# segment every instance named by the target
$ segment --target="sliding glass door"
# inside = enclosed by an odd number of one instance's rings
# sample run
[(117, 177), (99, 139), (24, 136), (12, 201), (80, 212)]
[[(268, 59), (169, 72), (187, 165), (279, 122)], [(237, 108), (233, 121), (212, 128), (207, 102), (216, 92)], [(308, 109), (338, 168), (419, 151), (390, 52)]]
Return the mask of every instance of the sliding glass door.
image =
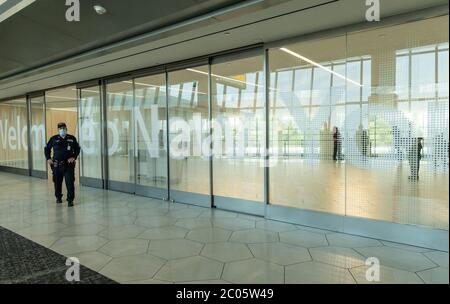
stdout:
[(136, 137), (136, 149), (135, 153), (136, 161), (136, 194), (163, 199), (168, 199), (167, 148), (167, 123), (166, 90), (166, 73), (161, 73), (134, 79), (135, 104), (134, 109), (134, 125)]
[(204, 143), (208, 138), (210, 131), (209, 127), (208, 64), (168, 72), (168, 91), (169, 141), (170, 161), (169, 159), (170, 181), (169, 187), (171, 200), (205, 206), (211, 206), (210, 169), (210, 158), (207, 153), (208, 149), (203, 147)]
[(46, 159), (44, 153), (44, 148), (46, 144), (45, 112), (45, 100), (44, 93), (40, 93), (40, 94), (29, 97), (31, 117), (30, 124), (31, 158), (31, 175), (37, 177), (43, 178), (47, 178), (47, 164)]
[(212, 108), (213, 144), (213, 183), (214, 203), (219, 208), (241, 211), (248, 213), (264, 215), (264, 185), (265, 123), (265, 91), (264, 62), (262, 49), (237, 55), (213, 59), (211, 67)]
[(106, 91), (107, 143), (108, 165), (108, 189), (134, 193), (135, 178), (134, 159), (134, 148), (133, 107), (134, 101), (133, 82), (129, 79), (116, 79), (106, 83)]
[(81, 147), (80, 162), (80, 183), (84, 185), (101, 188), (103, 187), (102, 142), (102, 122), (101, 91), (98, 83), (93, 85), (85, 87), (79, 89), (79, 101), (78, 105), (79, 125), (79, 142)]

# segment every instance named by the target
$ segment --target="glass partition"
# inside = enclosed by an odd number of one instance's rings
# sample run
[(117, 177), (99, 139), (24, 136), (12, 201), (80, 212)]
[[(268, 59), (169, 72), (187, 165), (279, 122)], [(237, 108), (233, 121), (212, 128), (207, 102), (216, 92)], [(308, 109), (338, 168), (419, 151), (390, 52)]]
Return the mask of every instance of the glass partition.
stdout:
[(210, 195), (209, 158), (202, 148), (203, 143), (209, 135), (208, 110), (208, 66), (198, 66), (170, 72), (168, 73), (169, 137), (169, 143), (170, 159), (169, 163), (170, 173), (170, 188), (172, 197), (179, 200), (186, 198), (190, 200), (187, 195), (181, 196), (176, 195), (177, 191), (187, 192), (197, 194)]
[[(57, 124), (60, 122), (65, 122), (67, 127), (68, 134), (74, 135), (78, 139), (77, 106), (77, 92), (75, 86), (66, 87), (50, 90), (45, 92), (46, 108), (46, 134), (48, 139), (52, 136), (58, 134)], [(78, 181), (78, 166), (76, 169), (76, 176), (75, 180)], [(51, 177), (51, 170), (48, 170), (49, 177)]]
[[(390, 27), (349, 34), (347, 42), (347, 70), (361, 69), (367, 80), (362, 86), (369, 95), (362, 95), (358, 104), (348, 99), (346, 110), (346, 130), (347, 134), (346, 149), (347, 169), (346, 182), (347, 188), (346, 215), (444, 229), (448, 230), (448, 185), (449, 118), (448, 71), (448, 16), (444, 16)], [(356, 68), (351, 65), (352, 58), (367, 57), (366, 64)]]
[(31, 127), (30, 134), (32, 154), (32, 170), (37, 171), (46, 172), (47, 162), (44, 153), (44, 148), (46, 144), (45, 114), (45, 100), (44, 96), (40, 96), (36, 97), (30, 97), (31, 117)]
[[(133, 82), (130, 80), (124, 80), (120, 81), (106, 83), (107, 133), (108, 155), (108, 170), (109, 182), (117, 182), (134, 183), (135, 179), (134, 172), (134, 151), (133, 128), (133, 105), (134, 101), (133, 90)], [(132, 188), (131, 192), (135, 192)]]
[(102, 145), (101, 134), (102, 130), (101, 117), (101, 103), (100, 88), (97, 84), (96, 86), (88, 87), (79, 89), (79, 124), (80, 128), (79, 135), (79, 141), (81, 149), (81, 177), (97, 179), (102, 179)]
[[(134, 117), (136, 136), (136, 163), (136, 181), (137, 185), (157, 188), (166, 190), (168, 186), (167, 167), (167, 122), (166, 117), (167, 113), (166, 100), (166, 74), (158, 74), (139, 78), (136, 78), (134, 82), (135, 90), (135, 110)], [(156, 194), (157, 197), (167, 198), (167, 191), (161, 191)]]
[[(271, 165), (269, 172), (269, 200), (271, 204), (345, 215), (345, 127), (345, 91), (347, 87), (353, 94), (360, 89), (359, 81), (351, 81), (346, 75), (346, 41), (345, 36), (336, 37), (298, 43), (269, 50), (269, 69), (270, 73), (269, 90), (269, 141)], [(359, 58), (355, 61), (360, 63), (363, 59)]]
[(253, 54), (248, 57), (232, 59), (214, 60), (211, 66), (212, 98), (212, 116), (214, 143), (213, 171), (214, 195), (224, 197), (259, 202), (264, 202), (264, 180), (265, 118), (264, 63), (263, 52), (258, 55)]
[(0, 166), (25, 169), (28, 169), (28, 145), (27, 122), (27, 107), (25, 98), (18, 98), (16, 99), (0, 102)]

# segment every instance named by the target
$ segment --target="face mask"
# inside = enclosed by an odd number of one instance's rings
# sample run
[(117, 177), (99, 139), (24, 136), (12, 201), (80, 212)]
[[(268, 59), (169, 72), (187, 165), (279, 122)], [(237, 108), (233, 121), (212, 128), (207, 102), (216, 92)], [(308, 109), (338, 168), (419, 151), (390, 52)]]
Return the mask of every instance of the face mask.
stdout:
[(60, 129), (59, 130), (59, 135), (62, 137), (64, 137), (67, 133), (66, 129), (62, 128)]

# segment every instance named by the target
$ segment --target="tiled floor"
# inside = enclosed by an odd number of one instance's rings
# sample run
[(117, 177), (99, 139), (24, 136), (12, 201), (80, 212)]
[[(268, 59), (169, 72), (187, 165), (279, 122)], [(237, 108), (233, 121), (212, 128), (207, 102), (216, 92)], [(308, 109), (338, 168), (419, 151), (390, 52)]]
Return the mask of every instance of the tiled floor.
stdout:
[(367, 257), (377, 257), (381, 263), (381, 283), (449, 283), (448, 253), (398, 244), (278, 222), (236, 213), (165, 202), (127, 194), (85, 187), (77, 190), (76, 206), (72, 208), (55, 204), (50, 184), (43, 180), (4, 173), (0, 173), (0, 225), (61, 254), (79, 258), (82, 264), (116, 281), (123, 283), (177, 283), (186, 282), (209, 283), (370, 283), (365, 278)]

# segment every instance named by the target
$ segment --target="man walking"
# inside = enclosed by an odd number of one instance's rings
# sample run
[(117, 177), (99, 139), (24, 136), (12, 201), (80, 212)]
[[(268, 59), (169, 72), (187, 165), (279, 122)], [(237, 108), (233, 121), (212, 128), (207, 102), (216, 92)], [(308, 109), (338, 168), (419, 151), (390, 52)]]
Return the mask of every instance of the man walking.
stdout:
[[(75, 169), (75, 161), (80, 152), (80, 147), (75, 136), (67, 134), (67, 128), (65, 123), (63, 122), (57, 124), (58, 130), (58, 135), (55, 135), (50, 138), (44, 150), (46, 159), (52, 170), (53, 176), (53, 180), (55, 189), (56, 203), (62, 203), (62, 184), (64, 178), (65, 180), (67, 191), (67, 196), (68, 206), (72, 208), (75, 195), (74, 191)], [(53, 149), (53, 155), (50, 154)]]

